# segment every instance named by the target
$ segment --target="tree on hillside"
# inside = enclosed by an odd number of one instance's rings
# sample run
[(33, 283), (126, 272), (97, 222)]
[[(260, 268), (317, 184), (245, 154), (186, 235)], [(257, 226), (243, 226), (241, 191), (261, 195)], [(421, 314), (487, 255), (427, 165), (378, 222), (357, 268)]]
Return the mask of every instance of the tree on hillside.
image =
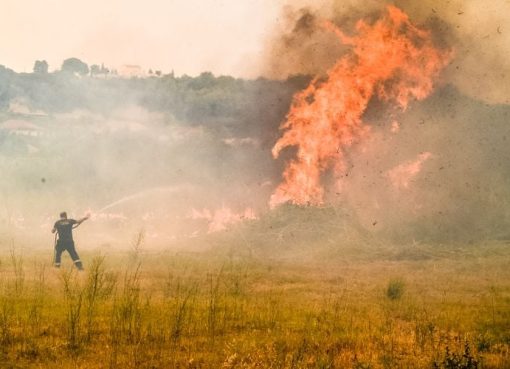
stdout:
[(100, 73), (105, 75), (105, 76), (110, 73), (110, 70), (104, 66), (104, 63), (101, 64)]
[(90, 66), (90, 74), (92, 77), (100, 75), (103, 75), (105, 78), (110, 72), (110, 70), (103, 65), (105, 64), (101, 64), (101, 66), (97, 65), (98, 64), (94, 64)]
[(100, 69), (99, 65), (95, 64), (94, 64), (90, 66), (90, 75), (92, 76), (96, 76), (94, 75), (100, 74), (101, 69)]
[(61, 71), (66, 72), (82, 75), (83, 76), (88, 74), (89, 73), (89, 69), (88, 65), (79, 59), (77, 58), (69, 58), (65, 60), (64, 61), (62, 65), (61, 70)]
[(12, 81), (16, 78), (16, 73), (12, 70), (0, 64), (0, 110), (7, 108), (9, 105), (10, 100), (13, 94), (13, 85)]
[(44, 74), (48, 73), (48, 70), (49, 66), (46, 60), (36, 60), (34, 64), (33, 71), (34, 73), (39, 74)]
[(195, 90), (198, 90), (206, 88), (212, 88), (216, 82), (216, 79), (212, 72), (203, 72), (197, 77), (192, 79), (189, 84), (190, 87)]

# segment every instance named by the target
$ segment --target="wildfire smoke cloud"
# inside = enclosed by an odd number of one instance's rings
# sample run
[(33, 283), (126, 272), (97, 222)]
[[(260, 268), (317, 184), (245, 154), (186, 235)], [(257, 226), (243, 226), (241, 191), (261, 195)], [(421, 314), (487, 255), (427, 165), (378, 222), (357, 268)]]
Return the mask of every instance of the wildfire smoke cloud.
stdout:
[(297, 147), (296, 157), (288, 163), (283, 174), (283, 182), (277, 187), (270, 200), (271, 207), (287, 202), (302, 205), (321, 205), (324, 201), (324, 188), (321, 178), (325, 172), (332, 171), (337, 188), (341, 188), (341, 177), (346, 168), (344, 157), (346, 148), (357, 142), (370, 133), (370, 126), (363, 121), (363, 115), (371, 99), (376, 98), (404, 110), (413, 99), (422, 100), (431, 94), (437, 76), (453, 57), (452, 50), (436, 48), (429, 31), (415, 27), (404, 12), (393, 6), (388, 6), (383, 16), (372, 24), (360, 19), (356, 25), (356, 35), (348, 36), (331, 23), (325, 21), (324, 26), (338, 36), (339, 42), (351, 48), (328, 72), (325, 81), (315, 78), (305, 90), (296, 94), (286, 120), (281, 127), (284, 132), (271, 151), (276, 159), (286, 147)]

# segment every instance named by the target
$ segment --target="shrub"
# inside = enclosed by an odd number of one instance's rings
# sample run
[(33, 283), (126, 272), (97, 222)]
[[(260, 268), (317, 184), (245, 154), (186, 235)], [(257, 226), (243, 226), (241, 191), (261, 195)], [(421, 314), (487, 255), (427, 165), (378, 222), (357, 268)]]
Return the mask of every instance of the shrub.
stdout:
[(457, 353), (451, 352), (448, 346), (446, 347), (445, 352), (445, 357), (441, 363), (434, 363), (434, 369), (479, 369), (479, 364), (478, 362), (471, 352), (470, 348), (469, 343), (466, 342), (463, 353)]
[(389, 281), (388, 286), (386, 291), (386, 295), (389, 299), (394, 300), (400, 299), (404, 292), (405, 286), (404, 282), (402, 280), (398, 279), (393, 279)]

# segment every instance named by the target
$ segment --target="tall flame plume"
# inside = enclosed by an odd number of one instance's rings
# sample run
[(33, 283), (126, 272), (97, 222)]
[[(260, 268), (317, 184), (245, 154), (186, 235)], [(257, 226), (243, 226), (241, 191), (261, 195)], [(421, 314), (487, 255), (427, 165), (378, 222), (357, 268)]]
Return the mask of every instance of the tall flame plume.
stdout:
[(405, 110), (412, 99), (420, 100), (426, 98), (432, 92), (435, 79), (452, 58), (453, 52), (435, 47), (430, 32), (413, 25), (406, 14), (396, 7), (389, 6), (383, 16), (371, 25), (361, 19), (356, 25), (356, 35), (348, 36), (331, 23), (326, 22), (325, 27), (336, 34), (340, 42), (351, 48), (328, 72), (325, 81), (313, 80), (307, 88), (296, 94), (286, 120), (280, 128), (285, 131), (273, 148), (272, 153), (276, 159), (284, 148), (295, 146), (297, 150), (296, 157), (287, 163), (282, 182), (271, 196), (270, 203), (271, 208), (287, 202), (300, 205), (321, 205), (324, 201), (324, 188), (320, 178), (326, 171), (332, 171), (335, 180), (340, 186), (342, 174), (346, 168), (344, 157), (346, 148), (357, 142), (370, 133), (370, 127), (363, 122), (363, 115), (370, 100), (374, 97)]

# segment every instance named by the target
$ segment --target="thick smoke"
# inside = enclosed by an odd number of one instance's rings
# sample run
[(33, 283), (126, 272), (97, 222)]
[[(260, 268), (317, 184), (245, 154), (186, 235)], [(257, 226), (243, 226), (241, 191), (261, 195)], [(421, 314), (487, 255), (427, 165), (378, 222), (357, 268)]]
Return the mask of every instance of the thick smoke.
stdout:
[(510, 17), (510, 4), (504, 0), (496, 0), (489, 3), (482, 1), (443, 1), (439, 0), (417, 1), (360, 1), (356, 0), (344, 1), (329, 0), (318, 4), (314, 2), (303, 2), (298, 5), (286, 6), (283, 11), (284, 16), (281, 26), (270, 44), (268, 61), (265, 73), (273, 78), (285, 78), (289, 75), (300, 74), (321, 74), (331, 67), (344, 48), (321, 26), (321, 21), (325, 19), (331, 20), (348, 32), (358, 19), (377, 16), (389, 4), (393, 4), (405, 11), (410, 16), (412, 23), (431, 29), (438, 43), (447, 43), (456, 49), (456, 59), (444, 77), (447, 82), (453, 84), (463, 93), (490, 103), (508, 103), (510, 98), (510, 85), (507, 80), (510, 76), (510, 62), (506, 56), (510, 50), (510, 30), (507, 25), (507, 21)]
[(16, 236), (43, 247), (52, 242), (50, 230), (60, 211), (65, 210), (73, 217), (80, 217), (90, 211), (93, 219), (86, 223), (85, 241), (93, 248), (105, 244), (128, 248), (133, 234), (143, 229), (149, 245), (170, 246), (176, 242), (223, 228), (222, 221), (233, 222), (237, 219), (252, 218), (264, 210), (279, 170), (271, 157), (270, 148), (278, 134), (277, 127), (289, 105), (292, 94), (304, 85), (298, 81), (237, 80), (231, 77), (215, 77), (210, 72), (194, 77), (169, 75), (158, 78), (130, 79), (67, 75), (59, 72), (44, 74), (18, 74), (0, 66), (0, 168), (3, 178), (0, 188), (0, 242), (7, 247), (6, 240)]
[[(329, 204), (339, 204), (350, 209), (365, 228), (401, 239), (465, 240), (504, 237), (508, 236), (510, 206), (508, 202), (510, 177), (506, 164), (510, 154), (506, 142), (510, 129), (507, 123), (510, 109), (507, 105), (510, 91), (505, 80), (510, 65), (503, 57), (509, 49), (510, 33), (505, 34), (503, 18), (510, 13), (508, 2), (499, 1), (488, 8), (480, 2), (391, 2), (409, 14), (412, 22), (430, 30), (438, 47), (452, 47), (455, 53), (454, 60), (441, 76), (436, 92), (425, 102), (415, 102), (404, 112), (396, 110), (375, 99), (370, 103), (363, 120), (371, 127), (371, 136), (348, 151), (349, 168), (345, 173), (342, 191), (329, 187)], [(312, 5), (285, 10), (287, 27), (271, 44), (267, 73), (275, 78), (302, 73), (322, 77), (334, 63), (336, 57), (344, 52), (337, 39), (328, 36), (328, 31), (322, 26), (323, 20), (331, 20), (348, 34), (354, 31), (354, 24), (360, 18), (375, 20), (389, 2), (332, 1), (327, 8)], [(316, 44), (328, 52), (312, 54)], [(396, 173), (406, 178), (395, 182)], [(329, 182), (326, 174), (322, 181)]]
[[(268, 45), (265, 78), (249, 81), (205, 73), (197, 77), (167, 75), (159, 77), (126, 79), (111, 77), (75, 76), (62, 73), (15, 73), (0, 66), (0, 239), (6, 248), (13, 233), (33, 238), (38, 246), (47, 248), (52, 236), (49, 232), (57, 214), (64, 209), (77, 218), (90, 210), (97, 215), (78, 243), (97, 248), (107, 244), (128, 247), (133, 234), (143, 229), (149, 245), (171, 246), (172, 242), (206, 233), (216, 225), (215, 214), (240, 214), (251, 219), (250, 207), (260, 219), (259, 228), (270, 248), (275, 238), (285, 239), (276, 229), (302, 229), (301, 225), (290, 225), (286, 206), (271, 212), (267, 203), (280, 180), (286, 161), (295, 154), (293, 148), (285, 149), (278, 160), (273, 159), (270, 151), (282, 133), (278, 129), (288, 112), (293, 94), (306, 87), (312, 76), (322, 76), (349, 49), (323, 27), (323, 20), (331, 20), (347, 34), (352, 33), (358, 19), (376, 20), (387, 3), (378, 1), (323, 1), (319, 2), (298, 1), (282, 9), (282, 22)], [(394, 4), (410, 14), (411, 21), (432, 31), (436, 45), (455, 49), (455, 59), (442, 74), (435, 92), (425, 101), (411, 103), (406, 111), (396, 110), (374, 98), (362, 118), (370, 127), (370, 137), (345, 151), (346, 169), (341, 192), (330, 186), (324, 196), (331, 212), (363, 226), (365, 230), (401, 239), (466, 239), (508, 237), (510, 185), (509, 115), (508, 51), (510, 33), (503, 21), (509, 18), (509, 6), (505, 1), (483, 2), (398, 1)], [(312, 230), (319, 229), (330, 218), (327, 211), (305, 221)], [(391, 175), (400, 171), (409, 175), (395, 184)], [(305, 240), (319, 239), (315, 230)], [(250, 242), (250, 233), (242, 239)], [(332, 180), (325, 174), (324, 183)]]

